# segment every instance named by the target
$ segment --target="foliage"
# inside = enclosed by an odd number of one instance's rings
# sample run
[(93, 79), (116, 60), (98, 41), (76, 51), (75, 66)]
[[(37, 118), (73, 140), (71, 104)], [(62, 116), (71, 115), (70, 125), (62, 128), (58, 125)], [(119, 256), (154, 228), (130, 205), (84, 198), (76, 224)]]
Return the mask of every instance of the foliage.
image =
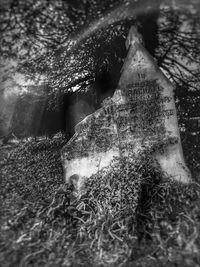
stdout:
[(198, 184), (183, 185), (169, 179), (163, 179), (163, 175), (157, 165), (153, 164), (148, 152), (141, 153), (137, 159), (128, 157), (121, 159), (115, 159), (109, 168), (103, 170), (92, 177), (87, 181), (80, 197), (76, 196), (73, 184), (65, 185), (63, 179), (62, 167), (60, 160), (60, 150), (66, 141), (61, 137), (50, 140), (44, 140), (36, 142), (21, 143), (10, 152), (6, 161), (1, 161), (1, 200), (3, 204), (1, 212), (1, 230), (0, 253), (2, 266), (153, 266), (194, 266), (200, 263), (199, 255), (200, 246), (199, 242), (200, 224), (200, 192)]
[[(9, 157), (8, 160), (1, 163), (1, 169), (4, 179), (1, 180), (2, 186), (1, 190), (4, 195), (4, 190), (11, 194), (14, 189), (17, 193), (30, 201), (38, 197), (43, 197), (46, 199), (50, 198), (52, 193), (55, 188), (51, 189), (53, 182), (54, 184), (54, 178), (58, 184), (62, 182), (62, 166), (59, 159), (60, 155), (59, 150), (67, 141), (63, 138), (55, 138), (51, 140), (43, 140), (39, 142), (35, 142), (31, 141), (25, 143), (21, 141), (19, 145), (13, 151), (9, 153)], [(26, 184), (31, 184), (32, 182), (32, 187), (27, 187)], [(39, 168), (33, 168), (37, 164)], [(15, 176), (19, 179), (14, 179)], [(37, 186), (37, 181), (39, 183)], [(44, 193), (44, 189), (46, 190)], [(40, 192), (42, 192), (40, 196)]]
[[(101, 87), (103, 78), (104, 87), (116, 87), (123, 61), (126, 55), (124, 42), (131, 24), (137, 24), (144, 38), (146, 48), (156, 58), (159, 65), (176, 85), (198, 89), (199, 78), (199, 37), (199, 3), (194, 1), (187, 1), (184, 6), (179, 0), (171, 1), (142, 0), (138, 1), (126, 0), (89, 0), (69, 1), (61, 0), (57, 1), (47, 0), (43, 1), (39, 0), (10, 0), (6, 5), (2, 6), (0, 15), (2, 36), (1, 41), (1, 53), (4, 58), (18, 60), (17, 70), (35, 81), (41, 78), (43, 82), (48, 83), (48, 93), (52, 96), (51, 101), (55, 104), (60, 95), (67, 91), (80, 90), (86, 91), (94, 87)], [(105, 86), (105, 73), (109, 75), (106, 79), (110, 82)]]
[[(55, 132), (55, 130), (66, 130), (66, 112), (73, 100), (67, 95), (82, 99), (86, 93), (90, 96), (86, 101), (98, 109), (102, 100), (113, 93), (117, 86), (123, 61), (126, 56), (125, 41), (131, 24), (137, 25), (143, 36), (145, 46), (155, 59), (164, 72), (176, 86), (177, 107), (181, 109), (179, 114), (182, 120), (198, 112), (196, 103), (198, 103), (199, 93), (199, 41), (200, 35), (199, 28), (199, 1), (188, 1), (184, 2), (179, 0), (172, 1), (142, 0), (138, 1), (126, 0), (87, 0), (69, 1), (61, 0), (57, 1), (49, 0), (10, 0), (3, 4), (0, 3), (1, 53), (1, 71), (0, 78), (2, 98), (2, 107), (8, 114), (8, 100), (12, 94), (23, 94), (16, 101), (15, 110), (12, 122), (9, 115), (3, 118), (4, 122), (0, 122), (3, 134), (9, 131), (6, 123), (10, 122), (10, 129), (18, 136), (36, 135)], [(25, 86), (18, 84), (14, 77), (15, 72), (23, 73), (27, 79), (31, 78), (35, 85)], [(46, 111), (48, 106), (57, 107), (63, 111), (53, 113)], [(191, 92), (195, 94), (191, 100), (185, 100)], [(57, 123), (56, 127), (49, 121), (52, 116)], [(78, 91), (80, 95), (75, 95), (74, 91)], [(5, 94), (9, 96), (6, 101)], [(70, 134), (74, 131), (69, 129)], [(42, 115), (46, 112), (46, 117)], [(30, 97), (29, 93), (34, 96)]]

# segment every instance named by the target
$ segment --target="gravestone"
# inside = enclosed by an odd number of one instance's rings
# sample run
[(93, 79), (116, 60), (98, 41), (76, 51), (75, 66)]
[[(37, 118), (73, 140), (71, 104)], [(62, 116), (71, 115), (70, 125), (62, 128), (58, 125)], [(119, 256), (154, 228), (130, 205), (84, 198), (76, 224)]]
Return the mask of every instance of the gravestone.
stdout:
[[(142, 38), (133, 26), (130, 30), (126, 43), (126, 46), (129, 50), (122, 69), (118, 86), (112, 98), (105, 99), (101, 108), (88, 116), (75, 126), (75, 134), (62, 150), (62, 158), (65, 175), (65, 180), (68, 182), (72, 178), (76, 177), (78, 187), (80, 188), (85, 179), (96, 173), (103, 168), (109, 166), (114, 157), (120, 157), (128, 154), (130, 148), (136, 155), (145, 147), (155, 147), (160, 142), (167, 144), (162, 151), (155, 149), (153, 156), (156, 158), (162, 169), (166, 174), (182, 182), (189, 182), (190, 178), (190, 173), (184, 161), (179, 131), (173, 91), (173, 86), (157, 66), (154, 60), (144, 47), (142, 43)], [(167, 143), (168, 140), (174, 140), (170, 143)]]

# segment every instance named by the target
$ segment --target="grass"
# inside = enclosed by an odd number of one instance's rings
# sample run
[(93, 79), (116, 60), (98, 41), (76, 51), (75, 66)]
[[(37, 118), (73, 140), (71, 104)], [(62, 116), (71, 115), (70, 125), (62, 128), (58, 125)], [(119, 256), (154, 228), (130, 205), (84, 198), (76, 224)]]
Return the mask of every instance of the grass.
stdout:
[(200, 188), (198, 183), (193, 183), (189, 185), (182, 185), (170, 179), (163, 179), (163, 175), (158, 166), (153, 165), (150, 157), (143, 153), (137, 159), (131, 158), (115, 159), (111, 166), (91, 177), (87, 182), (81, 196), (77, 198), (74, 196), (73, 185), (66, 185), (63, 180), (63, 173), (60, 158), (60, 150), (66, 142), (64, 138), (60, 137), (49, 140), (43, 140), (39, 142), (32, 141), (15, 146), (9, 153), (6, 160), (1, 160), (1, 215), (0, 263), (2, 267), (25, 266), (132, 266), (200, 266)]

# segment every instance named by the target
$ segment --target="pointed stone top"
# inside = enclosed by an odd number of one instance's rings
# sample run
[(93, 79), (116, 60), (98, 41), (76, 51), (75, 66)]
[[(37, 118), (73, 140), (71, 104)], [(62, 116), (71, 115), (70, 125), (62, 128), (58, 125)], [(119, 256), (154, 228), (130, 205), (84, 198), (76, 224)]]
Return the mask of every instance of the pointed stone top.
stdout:
[(121, 72), (122, 73), (118, 84), (118, 88), (122, 88), (120, 89), (124, 91), (124, 90), (129, 84), (133, 84), (137, 82), (141, 82), (141, 80), (145, 80), (145, 81), (154, 79), (155, 80), (158, 75), (157, 74), (157, 67), (155, 61), (144, 47), (142, 35), (138, 32), (136, 27), (132, 26), (129, 31), (129, 33), (126, 42), (126, 47), (129, 51), (127, 56), (122, 67)]
[(125, 43), (127, 50), (131, 44), (132, 45), (136, 43), (140, 43), (143, 44), (143, 40), (142, 35), (138, 32), (136, 27), (135, 26), (131, 26), (127, 39)]

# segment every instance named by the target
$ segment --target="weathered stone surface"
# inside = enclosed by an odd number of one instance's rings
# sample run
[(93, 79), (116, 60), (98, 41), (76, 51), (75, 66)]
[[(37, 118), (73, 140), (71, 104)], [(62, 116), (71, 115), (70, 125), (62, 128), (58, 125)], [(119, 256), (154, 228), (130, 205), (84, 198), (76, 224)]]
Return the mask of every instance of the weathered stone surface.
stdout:
[(154, 155), (156, 157), (164, 172), (178, 180), (185, 182), (190, 181), (190, 173), (186, 166), (184, 161), (180, 138), (173, 92), (173, 86), (156, 65), (153, 59), (145, 49), (142, 44), (142, 38), (137, 32), (134, 27), (132, 27), (126, 42), (127, 49), (129, 47), (128, 54), (123, 67), (119, 84), (112, 98), (107, 98), (103, 103), (102, 108), (87, 117), (76, 126), (75, 130), (75, 134), (72, 138), (62, 150), (62, 156), (65, 173), (65, 180), (69, 181), (71, 177), (75, 174), (79, 176), (78, 187), (80, 187), (83, 181), (82, 177), (89, 177), (110, 164), (114, 157), (118, 157), (128, 153), (129, 149), (134, 150), (135, 154), (145, 146), (152, 147), (162, 141), (173, 140), (177, 141), (167, 145), (163, 151), (155, 150)]

